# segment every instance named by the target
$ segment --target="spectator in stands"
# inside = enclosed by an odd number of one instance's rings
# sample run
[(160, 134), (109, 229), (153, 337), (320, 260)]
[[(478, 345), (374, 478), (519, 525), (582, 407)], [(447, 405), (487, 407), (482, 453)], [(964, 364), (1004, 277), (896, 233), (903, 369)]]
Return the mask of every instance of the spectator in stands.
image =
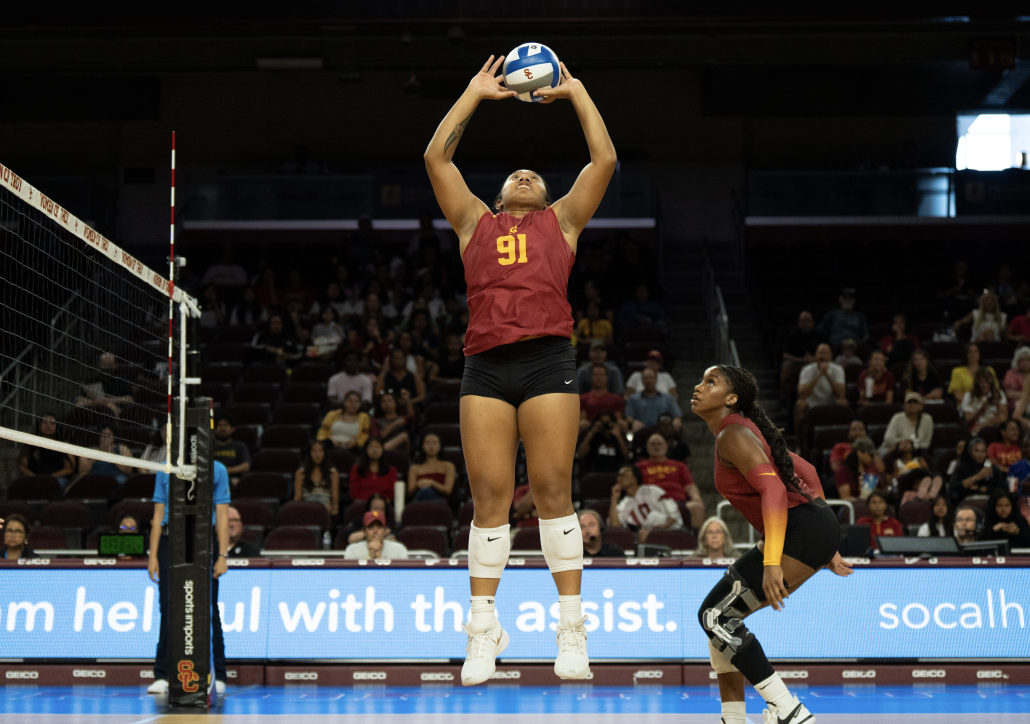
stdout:
[[(148, 444), (138, 459), (149, 462), (162, 463), (167, 459), (167, 429), (165, 425), (158, 425), (158, 432), (160, 440), (160, 444)], [(152, 471), (142, 468), (138, 468), (136, 473), (143, 474), (152, 474)]]
[(862, 366), (864, 363), (861, 358), (856, 353), (858, 346), (855, 340), (849, 338), (842, 341), (841, 352), (834, 360), (835, 363), (845, 368), (852, 366)]
[(363, 337), (358, 334), (357, 330), (351, 330), (348, 337), (348, 344), (353, 348), (361, 351), (377, 371), (389, 356), (391, 350), (388, 338), (381, 335), (381, 321), (374, 318), (362, 322), (365, 333)]
[(403, 309), (402, 316), (409, 319), (417, 305), (421, 308), (426, 308), (432, 320), (437, 320), (446, 313), (446, 307), (444, 302), (440, 297), (434, 284), (431, 279), (425, 279), (420, 289), (418, 298), (407, 303)]
[(797, 327), (793, 329), (783, 344), (781, 367), (781, 385), (787, 384), (791, 371), (795, 364), (808, 364), (815, 361), (815, 352), (821, 340), (819, 333), (815, 329), (815, 323), (813, 315), (808, 310), (800, 312), (798, 319)]
[(1021, 441), (1023, 436), (1022, 429), (1018, 421), (1010, 418), (999, 427), (999, 441), (992, 443), (988, 446), (988, 456), (993, 464), (1002, 471), (1007, 473), (1011, 465), (1017, 463), (1022, 457)]
[(698, 546), (691, 558), (712, 559), (736, 559), (740, 557), (740, 553), (736, 549), (729, 529), (721, 519), (713, 516), (704, 521), (699, 531), (698, 538)]
[(256, 286), (255, 293), (257, 298), (266, 310), (270, 313), (279, 308), (285, 300), (278, 286), (274, 269), (268, 267), (263, 270), (260, 281)]
[(885, 472), (887, 476), (897, 481), (917, 470), (928, 470), (929, 466), (925, 458), (915, 449), (913, 439), (905, 437), (899, 440), (884, 457)]
[(874, 443), (869, 438), (858, 438), (852, 444), (852, 450), (835, 472), (835, 482), (841, 499), (850, 500), (857, 498), (867, 499), (869, 493), (882, 486), (882, 477), (885, 467), (883, 460), (877, 453)]
[(695, 529), (699, 528), (705, 517), (705, 508), (701, 496), (689, 470), (685, 464), (667, 457), (668, 446), (664, 437), (657, 432), (650, 436), (647, 445), (648, 459), (638, 462), (636, 466), (641, 470), (644, 483), (662, 488), (673, 500), (684, 501), (691, 517), (690, 526)]
[(860, 343), (865, 342), (868, 338), (868, 325), (864, 314), (854, 310), (856, 299), (854, 288), (844, 288), (839, 297), (839, 309), (828, 312), (821, 321), (818, 329), (831, 346), (840, 346), (845, 339), (853, 339)]
[(381, 300), (380, 295), (374, 292), (370, 292), (365, 298), (360, 327), (366, 330), (369, 320), (374, 320), (378, 321), (380, 330), (385, 330), (389, 328), (384, 318), (384, 312)]
[(440, 439), (436, 434), (430, 433), (423, 436), (421, 448), (424, 457), (423, 462), (410, 466), (407, 491), (410, 498), (416, 501), (435, 501), (446, 502), (452, 493), (457, 475), (456, 467), (452, 462), (439, 458), (443, 448)]
[[(30, 477), (38, 475), (48, 475), (58, 479), (62, 486), (67, 485), (67, 480), (75, 471), (76, 467), (74, 458), (69, 454), (51, 449), (28, 444), (24, 444), (18, 458), (18, 466), (19, 474), (24, 477)], [(62, 441), (58, 434), (58, 425), (54, 413), (46, 412), (39, 419), (37, 424), (36, 435), (56, 442)]]
[(600, 364), (604, 366), (608, 375), (608, 391), (617, 394), (623, 394), (624, 388), (622, 373), (618, 366), (607, 361), (607, 346), (600, 340), (595, 340), (590, 343), (589, 361), (580, 365), (577, 372), (578, 386), (580, 394), (586, 394), (592, 387), (592, 381), (593, 367)]
[(377, 394), (387, 391), (391, 393), (406, 404), (415, 405), (425, 401), (425, 386), (421, 378), (407, 369), (407, 354), (401, 348), (396, 348), (390, 353), (389, 364), (384, 367), (377, 380), (375, 390)]
[(1007, 336), (1009, 340), (1017, 344), (1022, 345), (1030, 344), (1030, 308), (1024, 315), (1014, 317), (1007, 328)]
[[(348, 544), (357, 542), (365, 539), (365, 531), (362, 523), (363, 515), (370, 511), (382, 513), (387, 521), (393, 516), (392, 511), (389, 505), (383, 496), (375, 492), (365, 501), (363, 506), (362, 515), (352, 522), (348, 524), (345, 530), (346, 538)], [(392, 531), (386, 536), (390, 539), (394, 539)]]
[(988, 495), (995, 489), (1003, 490), (1007, 488), (1006, 474), (998, 468), (988, 459), (986, 442), (981, 438), (973, 437), (967, 443), (950, 479), (948, 486), (948, 493), (953, 504), (957, 504), (969, 495)]
[(373, 382), (369, 376), (359, 372), (361, 356), (359, 351), (351, 349), (345, 352), (343, 358), (343, 370), (329, 378), (327, 389), (328, 399), (335, 404), (342, 402), (346, 395), (352, 391), (358, 393), (360, 401), (371, 404), (373, 396)]
[(962, 504), (957, 507), (955, 514), (953, 531), (955, 540), (961, 545), (975, 542), (977, 539), (977, 535), (976, 531), (981, 513), (975, 508), (969, 504)]
[(586, 316), (579, 321), (575, 332), (580, 342), (589, 342), (597, 340), (610, 344), (613, 340), (613, 328), (611, 322), (601, 317), (600, 305), (592, 300), (587, 306)]
[(889, 366), (894, 366), (908, 363), (913, 353), (921, 347), (920, 339), (915, 335), (909, 334), (907, 328), (907, 317), (903, 314), (894, 314), (892, 325), (892, 333), (880, 339), (880, 351), (887, 355)]
[(665, 438), (668, 446), (667, 456), (671, 459), (683, 462), (689, 469), (690, 465), (691, 451), (689, 445), (683, 438), (682, 430), (678, 430), (673, 423), (673, 418), (669, 415), (661, 415), (658, 420), (656, 432)]
[(257, 333), (252, 341), (251, 346), (255, 351), (257, 356), (255, 362), (262, 364), (274, 364), (285, 365), (301, 359), (303, 352), (294, 334), (285, 329), (283, 318), (278, 314), (273, 314), (269, 319), (267, 329)]
[(656, 426), (659, 416), (666, 414), (672, 416), (674, 428), (678, 430), (682, 429), (682, 412), (674, 398), (667, 394), (662, 393), (656, 389), (657, 375), (653, 369), (644, 369), (641, 375), (643, 390), (632, 395), (626, 403), (625, 414), (631, 431), (636, 432), (644, 427)]
[(118, 534), (134, 534), (139, 532), (139, 523), (133, 515), (125, 515), (119, 522), (118, 528), (117, 530)]
[(231, 439), (235, 429), (234, 419), (227, 414), (221, 413), (216, 416), (216, 421), (214, 433), (215, 442), (213, 452), (214, 458), (225, 465), (232, 485), (236, 485), (244, 474), (250, 472), (250, 451), (243, 442)]
[(622, 428), (617, 424), (611, 412), (601, 411), (590, 426), (577, 451), (577, 457), (580, 461), (581, 472), (615, 472), (629, 460), (629, 452)]
[(877, 350), (870, 354), (867, 369), (860, 373), (858, 380), (858, 406), (863, 407), (872, 403), (881, 403), (892, 404), (894, 395), (894, 379), (890, 371), (886, 369), (886, 355)]
[(425, 358), (415, 351), (413, 338), (410, 332), (406, 331), (399, 331), (396, 335), (396, 343), (394, 348), (403, 352), (405, 356), (405, 369), (413, 375), (423, 380), (425, 379)]
[(530, 484), (525, 484), (516, 487), (514, 490), (512, 504), (512, 515), (516, 522), (516, 527), (539, 527), (539, 513), (536, 507)]
[(999, 425), (1008, 418), (1007, 400), (1003, 392), (999, 389), (996, 377), (991, 376), (985, 368), (978, 370), (974, 376), (973, 388), (965, 394), (959, 408), (969, 429), (973, 434), (977, 434), (982, 427)]
[(339, 513), (339, 473), (330, 461), (323, 442), (316, 440), (310, 444), (301, 466), (294, 474), (294, 499), (322, 503), (333, 517)]
[(664, 488), (648, 482), (639, 466), (627, 465), (620, 469), (615, 484), (612, 488), (609, 510), (609, 524), (614, 527), (628, 527), (632, 530), (636, 530), (639, 543), (645, 542), (652, 529), (674, 529), (683, 527), (683, 520), (675, 498)]
[(76, 399), (76, 406), (95, 405), (107, 406), (116, 417), (121, 415), (121, 405), (133, 402), (132, 385), (120, 371), (115, 355), (109, 352), (104, 352), (99, 355), (95, 372), (82, 387), (81, 395)]
[(416, 356), (420, 356), (431, 362), (437, 360), (439, 355), (440, 340), (433, 330), (432, 322), (426, 309), (417, 309), (412, 312), (409, 331), (412, 342), (412, 350)]
[(225, 287), (236, 288), (245, 286), (247, 282), (247, 271), (240, 265), (235, 262), (232, 246), (226, 245), (223, 250), (220, 263), (215, 263), (208, 267), (201, 281), (203, 286), (212, 285), (218, 287)]
[(336, 311), (333, 306), (327, 305), (321, 312), (319, 316), (319, 323), (313, 326), (311, 330), (311, 337), (312, 343), (318, 350), (319, 356), (328, 360), (344, 342), (346, 336), (344, 328), (338, 323)]
[(1015, 351), (1010, 369), (1006, 373), (1003, 379), (1002, 388), (1007, 398), (1010, 411), (1014, 410), (1017, 403), (1022, 395), (1024, 386), (1027, 378), (1030, 373), (1030, 346), (1022, 346)]
[(977, 342), (1000, 341), (1003, 337), (1003, 331), (1006, 327), (1007, 315), (1001, 311), (997, 295), (988, 291), (981, 296), (978, 307), (964, 317), (956, 321), (952, 327), (957, 331), (967, 325), (971, 325), (970, 342)]
[(921, 525), (917, 533), (917, 537), (949, 537), (953, 535), (955, 524), (955, 514), (947, 496), (942, 493), (935, 497), (931, 513), (930, 521)]
[(250, 325), (257, 326), (268, 321), (268, 309), (258, 300), (253, 286), (247, 286), (243, 290), (240, 300), (232, 309), (229, 318), (229, 325), (233, 326), (242, 325)]
[(260, 557), (260, 548), (256, 543), (243, 539), (242, 535), (244, 530), (241, 516), (238, 510), (230, 505), (228, 509), (228, 522), (229, 540), (227, 558), (253, 558)]
[(280, 291), (283, 298), (288, 305), (290, 301), (296, 300), (300, 302), (300, 306), (302, 310), (309, 310), (312, 306), (314, 302), (314, 294), (312, 289), (304, 283), (302, 275), (298, 269), (292, 269), (288, 278), (288, 285)]
[(664, 309), (660, 303), (650, 300), (650, 291), (647, 284), (639, 284), (636, 289), (635, 299), (627, 301), (621, 307), (616, 322), (621, 326), (654, 326), (664, 333), (667, 327)]
[(794, 418), (795, 430), (800, 428), (810, 408), (822, 405), (846, 405), (846, 390), (845, 373), (843, 367), (832, 362), (832, 351), (830, 345), (823, 343), (816, 349), (816, 361), (804, 367), (800, 372), (798, 386), (798, 398), (795, 408)]
[(613, 557), (624, 558), (626, 554), (621, 547), (603, 540), (604, 525), (602, 517), (597, 511), (589, 509), (579, 511), (579, 520), (583, 539), (584, 553), (585, 557)]
[[(667, 372), (663, 371), (663, 357), (661, 351), (653, 350), (648, 353), (645, 363), (647, 369), (654, 371), (657, 376), (656, 387), (658, 391), (668, 395), (678, 402), (678, 391), (674, 378)], [(643, 389), (642, 377), (643, 370), (633, 373), (626, 383), (625, 396), (628, 397), (639, 392)]]
[(24, 558), (34, 558), (38, 555), (27, 545), (29, 527), (27, 522), (21, 515), (11, 514), (3, 523), (3, 545), (0, 549), (0, 557), (9, 560), (18, 560)]
[(991, 495), (986, 512), (983, 539), (1000, 540), (1005, 540), (1009, 542), (1011, 548), (1025, 548), (1030, 547), (1030, 524), (1019, 512), (1019, 501), (1018, 496), (1005, 490), (994, 490)]
[(880, 451), (882, 455), (892, 449), (903, 439), (913, 441), (915, 451), (923, 452), (930, 449), (932, 441), (934, 425), (933, 419), (929, 414), (924, 412), (923, 400), (918, 392), (905, 392), (904, 401), (904, 411), (895, 414), (891, 419), (884, 436)]
[(357, 463), (352, 468), (349, 478), (349, 490), (351, 499), (358, 500), (365, 500), (374, 493), (378, 493), (388, 501), (394, 501), (394, 485), (398, 479), (397, 470), (383, 459), (384, 449), (380, 441), (376, 438), (370, 438), (362, 451)]
[(835, 474), (844, 461), (852, 451), (852, 446), (855, 440), (870, 437), (864, 422), (856, 419), (850, 423), (847, 438), (847, 442), (838, 442), (833, 446), (829, 460), (831, 471)]
[(944, 485), (944, 477), (940, 475), (933, 475), (926, 467), (923, 460), (923, 467), (914, 470), (904, 475), (898, 480), (899, 488), (904, 493), (899, 505), (903, 505), (913, 499), (924, 500), (931, 500), (942, 493), (942, 489)]
[(361, 398), (358, 392), (351, 390), (345, 394), (342, 409), (333, 409), (327, 413), (317, 434), (317, 440), (323, 440), (330, 439), (334, 447), (348, 449), (361, 448), (365, 446), (371, 432), (372, 422), (370, 416), (366, 413), (361, 411)]
[(406, 560), (408, 556), (407, 548), (400, 542), (387, 539), (388, 529), (386, 525), (386, 514), (378, 511), (370, 511), (365, 513), (362, 520), (364, 539), (346, 546), (344, 560), (376, 560), (380, 559), (395, 560)]
[(940, 378), (927, 353), (922, 350), (916, 350), (912, 355), (907, 365), (902, 381), (902, 388), (906, 393), (911, 391), (919, 393), (924, 400), (943, 400), (944, 390)]
[[(316, 300), (312, 305), (308, 313), (310, 317), (315, 318), (327, 307), (332, 307), (337, 316), (337, 320), (342, 324), (347, 324), (350, 320), (350, 316), (355, 313), (347, 307), (347, 302), (342, 295), (339, 283), (334, 281), (328, 284), (322, 297)], [(355, 314), (360, 315), (360, 310)]]
[(397, 400), (391, 392), (383, 392), (377, 399), (374, 421), (378, 427), (379, 435), (385, 450), (397, 450), (407, 455), (410, 445), (410, 438), (407, 428), (410, 421), (409, 417), (399, 414)]
[(963, 349), (963, 365), (953, 368), (947, 392), (953, 396), (957, 404), (961, 404), (965, 395), (973, 389), (973, 380), (975, 375), (982, 367), (989, 375), (993, 377), (997, 386), (997, 375), (992, 367), (985, 365), (981, 365), (980, 347), (974, 343), (968, 343)]
[(450, 332), (445, 335), (445, 353), (438, 356), (437, 360), (430, 365), (429, 383), (434, 384), (443, 382), (454, 383), (460, 383), (464, 372), (465, 358), (461, 336), (455, 332)]
[(580, 429), (586, 429), (592, 425), (594, 421), (601, 412), (608, 412), (615, 421), (624, 431), (629, 428), (624, 416), (625, 401), (622, 396), (607, 391), (607, 371), (603, 365), (596, 365), (592, 373), (592, 387), (591, 391), (580, 396), (580, 404), (581, 412)]
[[(84, 475), (102, 475), (114, 477), (119, 485), (123, 485), (129, 474), (133, 474), (135, 470), (131, 465), (125, 465), (102, 460), (94, 460), (85, 455), (78, 457), (78, 477), (64, 488), (66, 495)], [(105, 425), (99, 431), (96, 445), (93, 449), (100, 452), (132, 458), (133, 454), (129, 447), (116, 441), (116, 433), (113, 427)]]
[(218, 289), (213, 285), (207, 285), (204, 290), (202, 299), (199, 300), (201, 312), (200, 325), (210, 329), (216, 329), (226, 325), (229, 319), (227, 309), (225, 304), (219, 297)]
[(888, 502), (884, 495), (874, 490), (868, 495), (867, 502), (869, 515), (859, 518), (855, 523), (859, 525), (869, 525), (871, 538), (870, 542), (871, 548), (878, 549), (878, 536), (904, 536), (904, 528), (896, 518), (888, 516)]

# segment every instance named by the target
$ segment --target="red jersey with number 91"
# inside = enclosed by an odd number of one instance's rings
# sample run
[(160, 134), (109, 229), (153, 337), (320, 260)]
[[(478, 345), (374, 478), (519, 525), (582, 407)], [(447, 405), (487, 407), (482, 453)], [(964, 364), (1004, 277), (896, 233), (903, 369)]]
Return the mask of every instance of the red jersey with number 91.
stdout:
[(498, 346), (516, 342), (528, 336), (555, 336), (571, 338), (573, 330), (571, 307), (567, 299), (567, 286), (575, 255), (565, 239), (554, 211), (549, 208), (529, 213), (520, 220), (506, 213), (483, 214), (463, 254), (470, 321), (467, 331), (464, 351), (466, 356), (478, 354)]

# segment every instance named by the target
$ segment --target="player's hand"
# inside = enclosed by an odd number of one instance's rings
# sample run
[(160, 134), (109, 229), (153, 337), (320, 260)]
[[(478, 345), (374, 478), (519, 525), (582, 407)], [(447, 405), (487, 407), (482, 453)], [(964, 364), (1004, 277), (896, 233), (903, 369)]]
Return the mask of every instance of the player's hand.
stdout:
[(153, 582), (158, 583), (160, 578), (159, 564), (156, 556), (150, 556), (148, 563), (148, 575)]
[(504, 60), (503, 56), (496, 56), (491, 55), (477, 75), (471, 81), (469, 87), (480, 99), (502, 99), (517, 96), (515, 91), (506, 89), (503, 85), (503, 75), (495, 75)]
[(854, 572), (853, 567), (842, 559), (841, 555), (837, 552), (832, 560), (827, 564), (826, 568), (837, 575), (844, 577), (851, 576)]
[(227, 573), (227, 558), (223, 556), (219, 556), (216, 561), (213, 567), (213, 578), (217, 579), (221, 576)]
[(763, 589), (767, 602), (777, 611), (782, 611), (784, 607), (784, 600), (789, 597), (789, 594), (783, 580), (783, 575), (781, 566), (775, 565), (768, 565), (764, 567), (763, 584)]
[(570, 98), (572, 95), (583, 87), (581, 82), (571, 77), (566, 68), (564, 63), (560, 63), (560, 77), (558, 86), (541, 88), (533, 92), (533, 96), (545, 98), (540, 102), (544, 104), (550, 103), (559, 98)]

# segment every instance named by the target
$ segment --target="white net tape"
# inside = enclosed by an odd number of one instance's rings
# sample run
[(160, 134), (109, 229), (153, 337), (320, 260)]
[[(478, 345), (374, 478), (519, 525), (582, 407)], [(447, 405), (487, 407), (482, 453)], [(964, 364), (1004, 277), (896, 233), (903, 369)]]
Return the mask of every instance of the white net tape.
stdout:
[(83, 474), (110, 475), (120, 480), (138, 471), (166, 469), (166, 425), (169, 421), (169, 333), (173, 344), (171, 372), (175, 394), (179, 394), (183, 314), (196, 312), (196, 301), (175, 288), (176, 313), (169, 327), (169, 282), (89, 227), (0, 164), (0, 437), (21, 444), (18, 463), (22, 473), (55, 474), (70, 481)]

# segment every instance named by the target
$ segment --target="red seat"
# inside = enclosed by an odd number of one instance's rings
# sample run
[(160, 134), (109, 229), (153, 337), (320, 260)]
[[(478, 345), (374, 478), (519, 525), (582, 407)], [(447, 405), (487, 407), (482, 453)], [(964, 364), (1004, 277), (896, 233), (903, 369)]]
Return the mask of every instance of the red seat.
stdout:
[(222, 327), (220, 341), (223, 343), (250, 343), (256, 335), (258, 330), (256, 325), (251, 325), (241, 324)]
[(284, 526), (275, 528), (266, 537), (264, 543), (264, 549), (271, 550), (290, 550), (311, 551), (319, 549), (319, 542), (313, 530), (300, 526)]
[(323, 391), (330, 377), (335, 373), (332, 365), (319, 363), (305, 363), (295, 368), (290, 376), (292, 384), (317, 384), (323, 386)]
[(243, 383), (269, 383), (279, 385), (285, 385), (288, 380), (288, 374), (286, 368), (280, 365), (274, 364), (258, 364), (248, 367), (243, 374)]
[(474, 518), (474, 501), (469, 500), (463, 504), (459, 510), (457, 519), (459, 527), (466, 527), (471, 526)]
[(89, 499), (100, 499), (105, 500), (114, 493), (118, 492), (119, 488), (117, 481), (112, 475), (84, 475), (66, 491), (66, 499), (76, 500)]
[(90, 512), (86, 505), (74, 500), (50, 502), (41, 512), (39, 520), (42, 526), (52, 526), (60, 528), (75, 528), (85, 532), (90, 526)]
[(129, 476), (122, 488), (122, 494), (125, 499), (149, 499), (153, 497), (155, 482), (155, 473), (146, 473)]
[(237, 363), (242, 364), (251, 350), (249, 344), (239, 343), (221, 343), (210, 347), (208, 355), (208, 359), (209, 363)]
[[(926, 351), (933, 360), (938, 361), (944, 359), (954, 360), (961, 359), (963, 350), (963, 345), (958, 342), (928, 342), (925, 346)], [(981, 349), (981, 357), (987, 357)]]
[(243, 367), (241, 363), (231, 363), (211, 364), (202, 365), (200, 376), (204, 383), (219, 383), (233, 385), (237, 384), (241, 378)]
[(267, 448), (284, 448), (301, 450), (307, 447), (311, 438), (310, 428), (304, 426), (282, 425), (274, 425), (264, 430), (262, 437), (262, 447)]
[(959, 425), (941, 425), (934, 427), (932, 442), (933, 447), (938, 448), (949, 448), (954, 449), (959, 441), (970, 437), (969, 431), (965, 428)]
[(234, 404), (228, 411), (229, 416), (232, 417), (236, 425), (268, 425), (270, 406), (267, 404), (259, 404), (251, 403), (249, 404)]
[(633, 550), (636, 545), (636, 536), (634, 532), (626, 528), (618, 527), (620, 528), (608, 528), (603, 532), (602, 537), (604, 542), (613, 544), (625, 550)]
[(877, 447), (881, 446), (888, 424), (867, 424), (866, 426), (869, 437)]
[(470, 530), (470, 526), (465, 525), (461, 527), (455, 535), (452, 541), (451, 547), (452, 551), (467, 551), (468, 549)]
[(409, 460), (405, 454), (399, 451), (393, 450), (386, 450), (383, 457), (387, 464), (394, 467), (397, 471), (399, 480), (406, 481), (410, 464)]
[(581, 499), (602, 499), (606, 498), (610, 499), (612, 487), (615, 485), (617, 477), (616, 473), (590, 473), (580, 478), (580, 495)]
[(456, 471), (456, 475), (459, 477), (466, 474), (466, 468), (464, 455), (462, 448), (451, 448), (442, 449), (439, 457), (443, 460), (448, 461), (455, 465)]
[(403, 510), (402, 521), (402, 529), (411, 526), (437, 526), (448, 528), (452, 525), (454, 518), (451, 509), (443, 502), (416, 501), (406, 505)]
[(7, 500), (52, 500), (61, 497), (61, 487), (57, 479), (48, 475), (40, 475), (16, 478), (8, 483)]
[(915, 525), (919, 525), (930, 522), (932, 515), (933, 501), (916, 499), (908, 502), (901, 506), (898, 517), (903, 526)]
[(327, 391), (327, 385), (323, 383), (300, 383), (294, 382), (287, 387), (283, 393), (282, 399), (283, 403), (304, 403), (320, 405), (328, 400)]
[(960, 424), (961, 420), (958, 411), (953, 405), (948, 402), (924, 405), (924, 412), (930, 415), (934, 422), (935, 426), (950, 424)]
[(537, 551), (541, 550), (539, 527), (534, 526), (530, 527), (519, 528), (511, 545), (511, 550), (528, 551)]
[(330, 527), (330, 514), (324, 504), (312, 501), (294, 500), (283, 505), (280, 510), (277, 521), (277, 526), (316, 526), (324, 531)]
[(675, 529), (673, 530), (652, 530), (646, 540), (646, 544), (667, 546), (673, 550), (693, 550), (698, 546), (694, 536), (690, 531), (683, 529)]
[(1002, 359), (1009, 362), (1015, 351), (1015, 347), (1011, 342), (1005, 341), (987, 341), (978, 343), (978, 347), (982, 358), (987, 360)]
[(259, 447), (261, 425), (243, 425), (237, 424), (234, 428), (233, 439), (244, 443), (250, 451), (256, 451)]
[(825, 425), (849, 425), (854, 418), (854, 415), (849, 407), (842, 405), (819, 405), (809, 409), (806, 416), (805, 421), (808, 426)]
[(415, 526), (403, 528), (397, 535), (397, 540), (403, 544), (410, 550), (429, 550), (442, 557), (446, 555), (448, 544), (447, 536), (442, 528), (430, 526)]
[(284, 403), (277, 407), (272, 416), (272, 423), (278, 425), (301, 425), (316, 426), (320, 425), (322, 418), (320, 405), (308, 403)]
[(866, 405), (859, 409), (858, 415), (858, 419), (864, 422), (867, 426), (871, 424), (888, 424), (893, 416), (904, 409), (901, 404), (893, 404), (875, 403)]
[(198, 395), (211, 398), (216, 406), (224, 408), (229, 405), (231, 398), (231, 384), (219, 382), (204, 382), (198, 386)]
[(648, 456), (646, 448), (648, 439), (657, 431), (657, 426), (646, 426), (637, 431), (634, 435), (631, 445), (631, 452), (634, 459), (637, 460), (646, 459)]
[(429, 425), (442, 424), (458, 424), (460, 417), (460, 404), (458, 401), (442, 400), (431, 404), (426, 408), (425, 415), (425, 424)]
[(608, 519), (611, 503), (610, 495), (608, 498), (585, 499), (579, 512), (581, 513), (587, 510), (593, 510), (602, 516), (602, 521), (606, 523)]
[(153, 517), (154, 504), (150, 502), (123, 500), (111, 507), (108, 517), (108, 522), (112, 528), (117, 529), (122, 519), (127, 515), (131, 515), (137, 522), (139, 532), (148, 527)]
[(295, 473), (300, 466), (301, 461), (298, 453), (292, 450), (274, 449), (263, 449), (253, 455), (251, 462), (251, 472), (269, 472), (291, 474)]
[(999, 441), (1000, 437), (998, 426), (986, 426), (981, 428), (977, 434), (977, 436), (983, 439), (988, 446)]
[(265, 503), (258, 499), (246, 498), (237, 498), (232, 504), (240, 514), (241, 520), (244, 526), (260, 526), (265, 530), (271, 529), (273, 525), (273, 517), (272, 512), (269, 507)]
[(237, 387), (233, 396), (234, 402), (238, 404), (259, 403), (264, 403), (274, 407), (278, 402), (280, 394), (278, 385), (270, 383), (243, 383)]
[(287, 492), (288, 479), (283, 475), (275, 473), (250, 473), (243, 477), (233, 491), (233, 498), (255, 498), (280, 500)]
[(7, 500), (5, 501), (0, 501), (0, 519), (6, 519), (13, 515), (19, 515), (25, 519), (30, 529), (35, 521), (35, 511), (33, 507), (23, 501), (17, 500)]
[(446, 447), (461, 446), (461, 440), (460, 427), (458, 424), (450, 423), (448, 424), (435, 424), (427, 425), (422, 429), (423, 436), (433, 434), (438, 436), (442, 446)]
[(355, 463), (354, 458), (350, 451), (344, 448), (334, 448), (330, 440), (324, 440), (323, 443), (328, 449), (330, 460), (341, 476), (344, 477), (349, 476), (350, 471)]
[(63, 550), (78, 547), (71, 545), (74, 541), (69, 540), (69, 536), (67, 532), (60, 527), (54, 526), (40, 526), (29, 531), (29, 533), (26, 543), (33, 549), (37, 551), (42, 550)]

